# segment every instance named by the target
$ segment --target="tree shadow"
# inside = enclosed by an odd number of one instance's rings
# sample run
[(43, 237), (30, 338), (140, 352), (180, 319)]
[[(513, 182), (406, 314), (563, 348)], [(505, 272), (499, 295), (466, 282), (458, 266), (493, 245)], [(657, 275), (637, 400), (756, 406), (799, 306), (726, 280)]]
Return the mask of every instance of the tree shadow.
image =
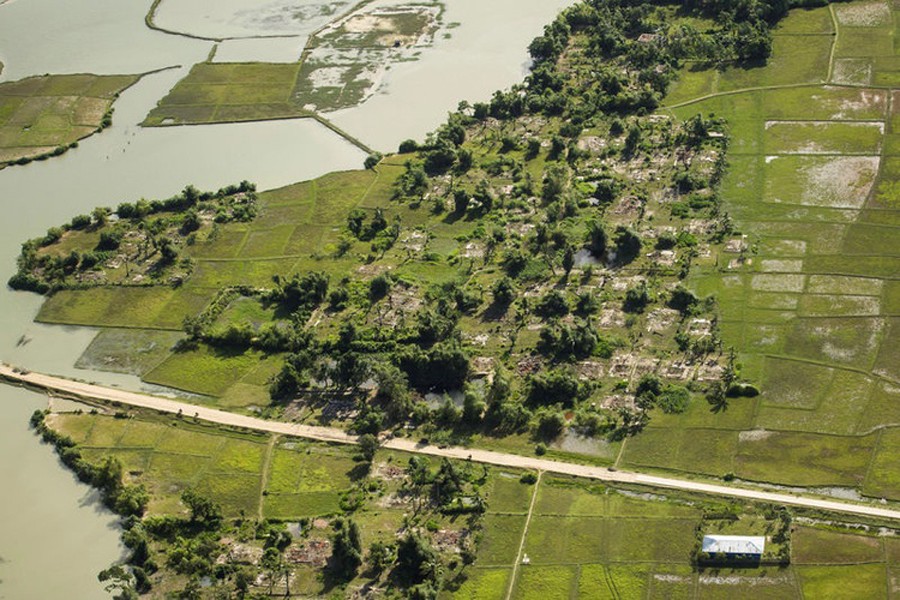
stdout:
[(483, 322), (492, 321), (501, 321), (507, 314), (512, 303), (503, 303), (494, 301), (484, 309), (480, 316), (480, 320)]

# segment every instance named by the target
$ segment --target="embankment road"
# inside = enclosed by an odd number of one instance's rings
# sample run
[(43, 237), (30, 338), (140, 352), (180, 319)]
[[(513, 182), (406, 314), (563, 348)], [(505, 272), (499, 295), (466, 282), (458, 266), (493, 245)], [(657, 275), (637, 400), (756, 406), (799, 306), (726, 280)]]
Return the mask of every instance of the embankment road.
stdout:
[[(403, 438), (390, 438), (383, 441), (382, 447), (405, 452), (466, 460), (498, 466), (568, 475), (615, 483), (621, 483), (705, 494), (716, 496), (794, 506), (835, 513), (900, 521), (900, 510), (869, 504), (845, 502), (796, 493), (775, 492), (625, 471), (471, 448), (433, 446)], [(23, 386), (60, 396), (97, 402), (114, 403), (193, 418), (211, 423), (256, 431), (342, 444), (356, 444), (356, 437), (338, 429), (275, 421), (223, 411), (176, 400), (92, 384), (15, 368), (0, 362), (0, 379), (10, 384)]]

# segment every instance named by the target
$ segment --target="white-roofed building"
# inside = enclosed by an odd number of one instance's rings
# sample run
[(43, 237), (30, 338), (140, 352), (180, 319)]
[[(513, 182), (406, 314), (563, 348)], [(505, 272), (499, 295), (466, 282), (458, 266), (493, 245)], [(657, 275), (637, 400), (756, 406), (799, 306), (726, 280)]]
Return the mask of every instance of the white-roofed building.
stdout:
[(766, 538), (762, 536), (707, 535), (703, 537), (702, 546), (702, 552), (712, 555), (719, 554), (723, 554), (729, 557), (736, 557), (757, 558), (761, 557), (764, 551)]

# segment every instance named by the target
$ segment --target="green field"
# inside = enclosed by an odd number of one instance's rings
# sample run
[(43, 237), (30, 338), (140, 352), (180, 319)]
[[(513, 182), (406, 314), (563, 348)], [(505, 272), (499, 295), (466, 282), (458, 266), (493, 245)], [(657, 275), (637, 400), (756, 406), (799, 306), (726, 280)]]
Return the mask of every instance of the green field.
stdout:
[(0, 167), (13, 163), (60, 154), (79, 140), (89, 136), (105, 127), (112, 105), (118, 94), (136, 82), (138, 77), (130, 75), (102, 76), (82, 74), (76, 75), (47, 75), (0, 83)]
[(105, 416), (82, 414), (61, 414), (51, 417), (51, 426), (71, 437), (79, 445), (86, 459), (114, 456), (120, 459), (129, 480), (145, 484), (151, 496), (149, 510), (156, 514), (180, 514), (185, 510), (178, 499), (186, 488), (196, 488), (219, 502), (226, 514), (235, 516), (240, 513), (255, 514), (259, 511), (261, 478), (267, 459), (267, 441), (264, 436), (232, 434), (178, 420), (121, 419)]
[[(893, 581), (889, 585), (884, 576), (900, 555), (891, 537), (855, 534), (845, 530), (800, 526), (793, 529), (791, 540), (791, 566), (730, 569), (699, 568), (691, 564), (690, 557), (698, 525), (704, 533), (768, 535), (772, 545), (770, 525), (758, 516), (744, 516), (734, 522), (701, 522), (701, 509), (695, 502), (647, 494), (637, 494), (571, 478), (544, 475), (537, 493), (537, 499), (525, 538), (524, 551), (529, 563), (519, 565), (512, 598), (581, 598), (585, 599), (702, 598), (836, 598), (885, 597), (898, 591)], [(496, 515), (491, 507), (484, 520), (484, 534), (476, 563), (463, 584), (447, 598), (503, 598), (509, 585), (508, 578), (522, 534), (524, 515)], [(846, 577), (855, 580), (845, 588), (842, 582)], [(494, 478), (495, 485), (504, 479)]]
[(194, 66), (186, 77), (180, 81), (146, 118), (144, 125), (164, 125), (208, 123), (286, 118), (309, 116), (309, 112), (292, 102), (292, 94), (300, 64), (226, 63), (201, 63)]
[[(872, 435), (873, 428), (897, 425), (893, 406), (898, 400), (895, 350), (900, 344), (896, 329), (888, 326), (896, 310), (887, 291), (900, 267), (900, 240), (897, 207), (884, 197), (898, 175), (887, 156), (893, 154), (893, 127), (897, 125), (890, 92), (876, 86), (893, 85), (900, 64), (892, 56), (896, 8), (884, 2), (857, 2), (794, 12), (776, 30), (773, 58), (767, 66), (740, 73), (687, 70), (665, 102), (682, 119), (703, 111), (726, 117), (732, 135), (729, 171), (721, 187), (724, 205), (746, 237), (752, 257), (749, 265), (719, 264), (717, 268), (697, 271), (692, 278), (693, 289), (718, 296), (721, 305), (723, 341), (739, 352), (744, 374), (760, 381), (763, 393), (758, 399), (733, 401), (726, 412), (750, 410), (739, 437), (727, 437), (725, 425), (712, 421), (702, 427), (674, 420), (626, 443), (624, 463), (714, 474), (733, 473), (743, 478), (807, 486), (834, 485), (853, 487), (877, 497), (900, 498), (900, 483), (895, 476), (894, 428)], [(810, 42), (802, 52), (797, 46), (802, 37)]]

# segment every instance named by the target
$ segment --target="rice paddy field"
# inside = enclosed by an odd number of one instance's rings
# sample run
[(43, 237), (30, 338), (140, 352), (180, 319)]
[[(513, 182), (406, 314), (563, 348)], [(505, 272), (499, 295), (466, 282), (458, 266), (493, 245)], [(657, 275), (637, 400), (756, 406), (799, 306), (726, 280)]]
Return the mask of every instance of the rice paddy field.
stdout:
[(87, 74), (71, 75), (47, 75), (0, 83), (0, 168), (7, 165), (60, 154), (76, 142), (101, 130), (110, 113), (111, 106), (118, 94), (136, 82), (138, 76), (126, 75), (102, 76)]
[[(899, 591), (890, 576), (896, 560), (894, 538), (809, 526), (793, 526), (789, 566), (764, 565), (753, 568), (699, 568), (690, 561), (698, 529), (705, 533), (730, 533), (727, 523), (703, 520), (699, 504), (678, 498), (630, 492), (563, 477), (542, 476), (538, 486), (520, 484), (512, 474), (496, 475), (478, 558), (466, 581), (446, 598), (480, 599), (485, 598), (635, 599), (654, 598), (889, 598)], [(529, 497), (536, 493), (533, 512), (528, 515)], [(519, 562), (513, 586), (509, 587), (514, 563)], [(746, 533), (745, 516), (737, 527)], [(771, 531), (766, 544), (772, 547)]]
[[(894, 441), (900, 421), (900, 396), (898, 299), (900, 264), (900, 207), (896, 200), (898, 164), (896, 85), (900, 66), (895, 50), (897, 10), (889, 2), (867, 1), (791, 12), (776, 31), (773, 57), (767, 67), (718, 71), (687, 68), (667, 99), (667, 111), (683, 119), (700, 112), (726, 117), (730, 128), (729, 167), (721, 192), (724, 206), (744, 236), (744, 246), (691, 276), (691, 286), (701, 294), (715, 294), (719, 301), (723, 342), (737, 349), (743, 375), (761, 384), (762, 394), (756, 398), (735, 400), (712, 420), (704, 409), (675, 419), (655, 418), (647, 432), (626, 442), (621, 464), (636, 467), (659, 467), (800, 486), (853, 487), (872, 497), (900, 498)], [(750, 257), (749, 265), (738, 265), (738, 253)]]

